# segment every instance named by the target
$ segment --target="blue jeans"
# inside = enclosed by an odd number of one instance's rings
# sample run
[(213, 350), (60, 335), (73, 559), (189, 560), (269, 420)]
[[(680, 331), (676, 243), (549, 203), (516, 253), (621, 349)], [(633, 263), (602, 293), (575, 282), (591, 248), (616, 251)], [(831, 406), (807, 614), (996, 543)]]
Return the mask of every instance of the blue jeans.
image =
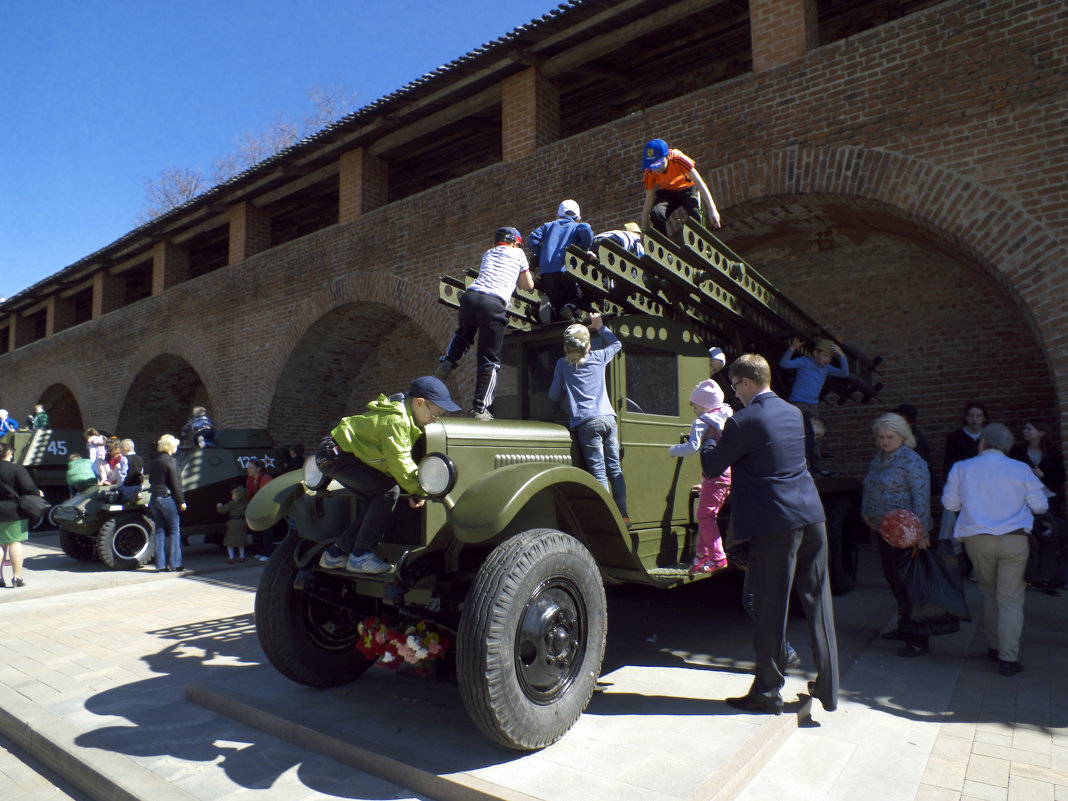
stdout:
[(178, 510), (173, 498), (153, 495), (150, 505), (153, 521), (155, 525), (156, 570), (162, 570), (168, 565), (165, 538), (169, 536), (170, 540), (169, 555), (171, 568), (180, 568), (182, 564), (181, 540)]
[(627, 517), (626, 487), (620, 464), (618, 435), (615, 417), (610, 415), (590, 417), (576, 425), (573, 432), (585, 460), (587, 469), (612, 495), (622, 516)]

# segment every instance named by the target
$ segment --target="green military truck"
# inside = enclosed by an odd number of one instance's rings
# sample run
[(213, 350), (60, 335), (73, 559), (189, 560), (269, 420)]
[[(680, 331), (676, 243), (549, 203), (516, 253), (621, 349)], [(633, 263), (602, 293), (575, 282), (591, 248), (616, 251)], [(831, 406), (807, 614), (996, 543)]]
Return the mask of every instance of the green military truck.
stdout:
[[(732, 355), (751, 350), (775, 353), (795, 334), (811, 339), (827, 335), (707, 231), (687, 223), (682, 246), (652, 233), (645, 236), (646, 255), (638, 259), (609, 243), (600, 244), (595, 260), (577, 250), (569, 255), (569, 269), (624, 345), (606, 373), (608, 393), (617, 412), (631, 526), (627, 528), (608, 492), (584, 468), (566, 426), (567, 412), (546, 394), (562, 344), (562, 325), (537, 325), (538, 297), (521, 291), (512, 302), (492, 423), (449, 417), (427, 427), (419, 456), (420, 485), (433, 502), (414, 512), (402, 501), (379, 550), (396, 568), (380, 577), (319, 568), (318, 556), (353, 517), (355, 500), (336, 481), (325, 485), (313, 465), (276, 479), (256, 496), (246, 515), (252, 529), (264, 529), (288, 513), (298, 531), (273, 553), (258, 587), (255, 606), (257, 632), (267, 657), (285, 676), (309, 686), (334, 686), (353, 680), (372, 664), (356, 646), (364, 622), (430, 621), (451, 637), (461, 696), (473, 720), (490, 738), (512, 749), (540, 749), (562, 737), (588, 705), (599, 674), (607, 634), (604, 584), (637, 583), (670, 588), (696, 579), (688, 573), (696, 538), (694, 485), (700, 480), (699, 460), (669, 458), (668, 447), (687, 435), (692, 419), (688, 398), (694, 385), (709, 375), (708, 344), (716, 344)], [(837, 592), (847, 592), (855, 581), (855, 537), (859, 529), (859, 484), (853, 479), (832, 477), (819, 480), (828, 516), (833, 581)], [(441, 301), (455, 306), (466, 281), (445, 277), (440, 288)], [(863, 400), (875, 392), (862, 378), (836, 387)], [(745, 553), (726, 525), (725, 546), (741, 564)]]

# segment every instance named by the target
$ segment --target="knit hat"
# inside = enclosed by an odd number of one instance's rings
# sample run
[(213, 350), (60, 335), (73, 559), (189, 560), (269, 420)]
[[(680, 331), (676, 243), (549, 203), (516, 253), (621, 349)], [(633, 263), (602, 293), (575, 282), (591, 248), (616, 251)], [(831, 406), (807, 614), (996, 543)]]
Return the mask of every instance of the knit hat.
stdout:
[(829, 338), (820, 338), (815, 345), (815, 350), (819, 350), (828, 353), (833, 353), (834, 344)]
[(722, 366), (726, 367), (726, 358), (721, 348), (717, 347), (710, 347), (708, 350), (710, 360), (719, 362)]
[(623, 229), (628, 232), (639, 234), (641, 233), (641, 229), (639, 225), (635, 222), (628, 222), (624, 224)]
[(581, 219), (579, 205), (574, 200), (568, 199), (560, 203), (557, 210), (557, 217), (563, 217), (568, 216), (574, 218), (576, 221)]
[(690, 395), (690, 402), (696, 406), (703, 409), (711, 409), (720, 406), (724, 400), (724, 393), (715, 380), (707, 379), (698, 384)]

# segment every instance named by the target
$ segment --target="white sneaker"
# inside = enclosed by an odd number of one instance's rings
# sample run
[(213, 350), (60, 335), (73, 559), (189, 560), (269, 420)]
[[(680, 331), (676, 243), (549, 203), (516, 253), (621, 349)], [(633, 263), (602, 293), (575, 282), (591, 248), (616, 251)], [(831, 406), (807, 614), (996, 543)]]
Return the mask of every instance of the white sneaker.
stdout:
[(368, 552), (360, 556), (350, 555), (346, 564), (346, 571), (354, 573), (379, 574), (387, 573), (393, 569), (391, 565), (378, 558), (373, 552)]
[(325, 550), (321, 555), (319, 562), (320, 566), (327, 569), (338, 569), (345, 566), (347, 559), (347, 554), (342, 554), (335, 556), (329, 553), (329, 550)]

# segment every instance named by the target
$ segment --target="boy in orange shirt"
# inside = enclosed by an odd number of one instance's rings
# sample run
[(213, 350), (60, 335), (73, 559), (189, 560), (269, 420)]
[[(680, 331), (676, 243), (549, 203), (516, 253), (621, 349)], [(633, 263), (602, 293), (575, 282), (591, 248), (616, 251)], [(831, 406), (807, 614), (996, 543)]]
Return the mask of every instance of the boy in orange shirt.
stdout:
[(695, 167), (695, 162), (680, 151), (669, 148), (663, 139), (653, 139), (646, 143), (643, 152), (643, 182), (646, 192), (641, 218), (642, 230), (648, 228), (650, 223), (659, 232), (666, 233), (666, 220), (680, 206), (685, 208), (689, 216), (700, 219), (700, 201), (704, 204), (707, 218), (713, 228), (721, 228), (720, 215), (706, 185)]

